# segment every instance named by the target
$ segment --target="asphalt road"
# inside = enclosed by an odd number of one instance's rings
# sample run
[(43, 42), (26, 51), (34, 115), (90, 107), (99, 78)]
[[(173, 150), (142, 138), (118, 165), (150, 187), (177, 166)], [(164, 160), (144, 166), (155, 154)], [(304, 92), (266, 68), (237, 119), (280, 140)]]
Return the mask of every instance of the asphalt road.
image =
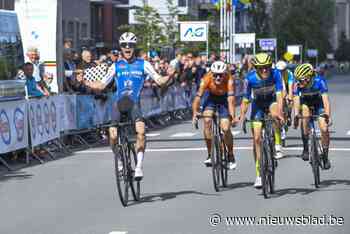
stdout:
[[(280, 160), (276, 175), (276, 193), (271, 199), (264, 199), (260, 191), (253, 188), (255, 173), (250, 140), (245, 138), (250, 135), (243, 135), (239, 128), (233, 130), (238, 139), (235, 140), (238, 169), (229, 173), (229, 187), (219, 192), (214, 191), (210, 171), (202, 163), (206, 155), (201, 137), (201, 132), (193, 130), (189, 122), (149, 133), (148, 139), (167, 139), (167, 142), (150, 142), (144, 165), (145, 177), (142, 184), (142, 202), (132, 202), (128, 208), (122, 207), (117, 194), (113, 168), (113, 157), (109, 148), (97, 148), (75, 153), (71, 156), (3, 175), (0, 179), (0, 234), (106, 234), (126, 233), (135, 234), (148, 233), (171, 234), (204, 233), (320, 233), (342, 233), (346, 234), (350, 232), (350, 145), (350, 124), (348, 119), (350, 115), (350, 77), (340, 76), (330, 79), (329, 84), (334, 116), (334, 122), (330, 155), (332, 164), (331, 170), (321, 172), (321, 188), (314, 189), (310, 165), (299, 158), (301, 144), (300, 140), (288, 140), (289, 148), (285, 149), (286, 157)], [(294, 218), (295, 225), (284, 223)], [(298, 136), (298, 132), (290, 132), (291, 136)], [(327, 224), (321, 223), (325, 216)], [(180, 139), (193, 139), (184, 142)], [(254, 225), (249, 223), (255, 218)]]

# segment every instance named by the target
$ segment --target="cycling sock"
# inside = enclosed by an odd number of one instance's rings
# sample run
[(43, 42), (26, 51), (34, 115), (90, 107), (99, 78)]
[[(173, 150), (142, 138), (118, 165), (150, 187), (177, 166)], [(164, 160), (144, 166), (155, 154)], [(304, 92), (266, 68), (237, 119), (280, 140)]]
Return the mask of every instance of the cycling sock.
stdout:
[(143, 157), (144, 159), (144, 152), (138, 152), (137, 155), (137, 166), (135, 167), (142, 167)]
[(256, 176), (259, 177), (260, 177), (260, 161), (258, 160), (256, 160), (255, 165), (256, 163), (255, 167), (256, 165)]
[(323, 149), (323, 154), (325, 159), (329, 159), (328, 158), (329, 147), (328, 146), (324, 146), (322, 147)]
[(303, 135), (302, 138), (304, 151), (308, 151), (308, 146), (309, 136), (305, 135)]
[(278, 128), (276, 128), (275, 131), (275, 144), (277, 145), (281, 145), (281, 130)]

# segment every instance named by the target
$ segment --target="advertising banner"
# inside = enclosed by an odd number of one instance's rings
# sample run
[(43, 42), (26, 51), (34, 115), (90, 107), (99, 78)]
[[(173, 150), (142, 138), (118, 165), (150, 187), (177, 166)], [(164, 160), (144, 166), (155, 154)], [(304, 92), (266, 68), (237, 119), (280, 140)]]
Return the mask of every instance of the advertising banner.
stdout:
[(186, 22), (180, 22), (180, 40), (183, 41), (192, 41), (203, 42), (207, 41), (208, 29), (208, 22), (194, 21), (190, 21)]
[(60, 122), (59, 120), (60, 116), (58, 111), (60, 106), (59, 97), (52, 96), (54, 97), (50, 97), (39, 99), (35, 99), (29, 100), (28, 108), (30, 128), (31, 146), (36, 146), (42, 144), (59, 137), (60, 129)]
[(40, 53), (40, 61), (43, 61), (45, 65), (45, 76), (46, 76), (53, 81), (49, 84), (52, 92), (58, 92), (57, 74), (56, 55), (56, 41), (57, 9), (57, 0), (15, 0), (15, 10), (18, 16), (20, 30), (22, 39), (24, 54), (26, 54), (28, 47), (37, 47)]
[(0, 104), (0, 154), (5, 153), (13, 151), (24, 148), (28, 147), (28, 129), (27, 112), (26, 103), (25, 99), (20, 101), (2, 102)]

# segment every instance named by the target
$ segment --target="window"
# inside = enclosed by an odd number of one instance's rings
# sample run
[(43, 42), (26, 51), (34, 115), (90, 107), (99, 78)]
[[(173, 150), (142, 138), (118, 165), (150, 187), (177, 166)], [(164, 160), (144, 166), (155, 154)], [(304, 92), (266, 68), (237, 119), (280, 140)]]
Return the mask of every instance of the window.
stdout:
[(0, 80), (5, 80), (12, 79), (16, 76), (18, 66), (23, 65), (23, 53), (21, 39), (18, 26), (18, 22), (16, 16), (12, 13), (0, 12), (0, 56)]
[(178, 0), (178, 6), (181, 7), (187, 7), (187, 4), (188, 0)]
[(85, 23), (82, 24), (82, 29), (81, 34), (82, 38), (87, 38), (87, 24)]
[(68, 37), (69, 37), (73, 38), (74, 34), (74, 23), (70, 21), (69, 23), (68, 21), (68, 26), (67, 33)]

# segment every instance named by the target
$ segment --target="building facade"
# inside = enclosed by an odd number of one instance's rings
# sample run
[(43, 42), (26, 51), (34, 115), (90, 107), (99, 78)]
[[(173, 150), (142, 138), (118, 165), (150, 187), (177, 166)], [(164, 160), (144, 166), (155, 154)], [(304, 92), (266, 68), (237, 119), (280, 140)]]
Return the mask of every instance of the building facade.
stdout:
[(0, 9), (9, 10), (14, 10), (14, 0), (0, 0)]

